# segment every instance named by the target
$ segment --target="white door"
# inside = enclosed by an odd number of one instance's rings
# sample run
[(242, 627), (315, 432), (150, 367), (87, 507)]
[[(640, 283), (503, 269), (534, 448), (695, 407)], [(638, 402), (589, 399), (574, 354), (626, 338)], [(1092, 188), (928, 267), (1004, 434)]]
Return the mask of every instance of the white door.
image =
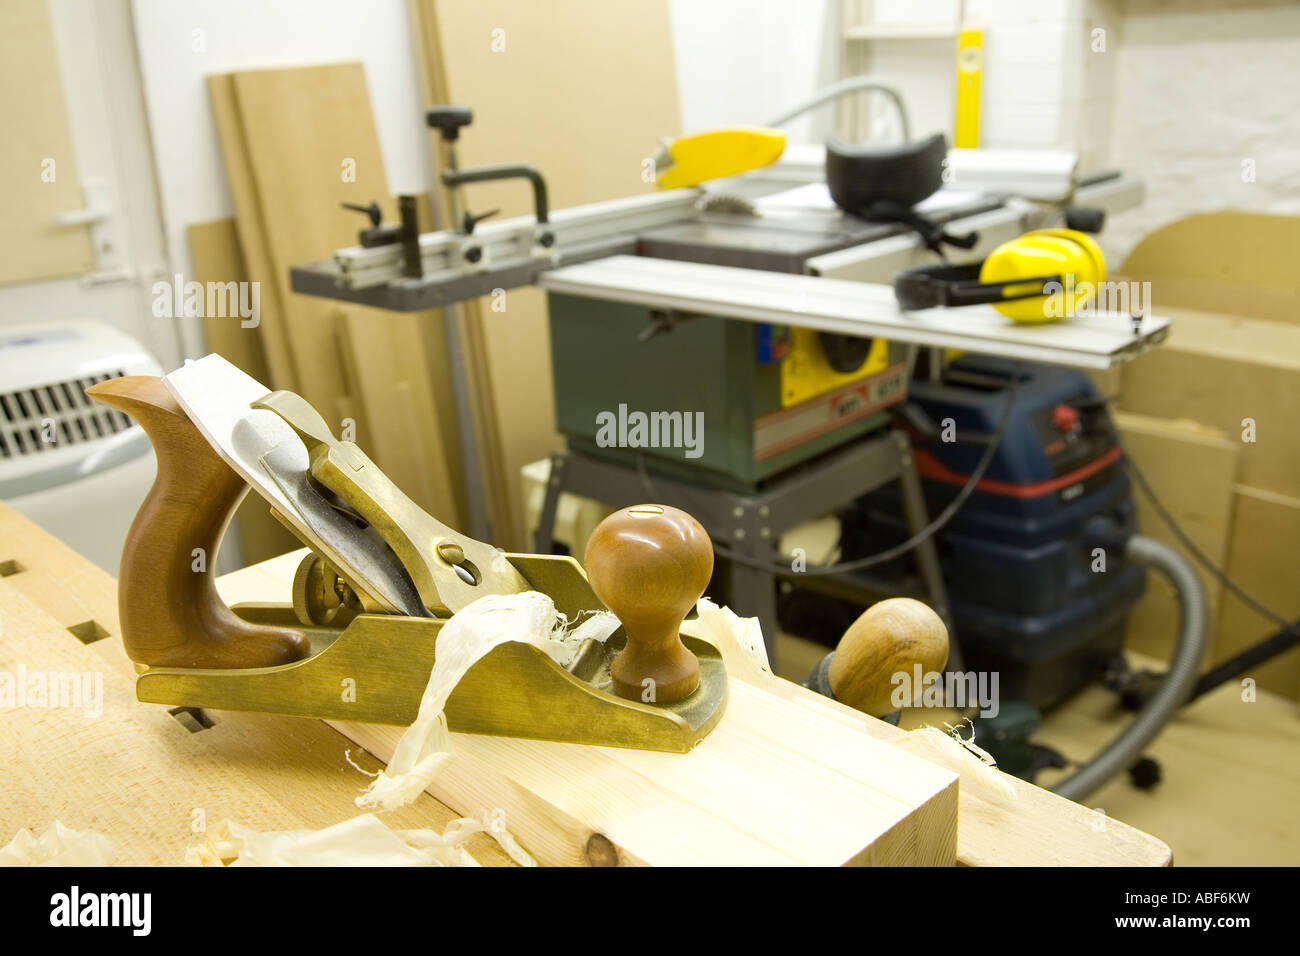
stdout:
[(168, 275), (153, 163), (129, 7), (127, 0), (5, 0), (0, 9), (0, 123), (5, 132), (0, 148), (0, 210), (5, 227), (0, 242), (0, 325), (71, 318), (106, 321), (142, 342), (166, 369), (176, 365), (195, 334), (171, 319), (153, 318), (151, 286)]
[[(0, 342), (7, 328), (35, 323), (52, 328), (66, 319), (101, 321), (126, 333), (150, 351), (164, 369), (177, 366), (194, 334), (172, 320), (153, 317), (151, 286), (168, 275), (154, 166), (128, 0), (2, 0), (0, 10), (0, 184)], [(57, 487), (32, 487), (30, 457), (18, 461), (12, 448), (0, 449), (0, 479), (12, 506), (114, 574), (126, 531), (153, 478), (153, 458), (145, 443), (134, 441), (137, 457), (80, 477), (55, 479), (53, 466), (38, 469), (39, 482)], [(0, 395), (31, 387), (29, 362), (12, 349), (0, 358)], [(19, 488), (19, 472), (27, 473), (27, 486)], [(66, 449), (52, 449), (67, 459)], [(50, 375), (62, 374), (62, 363)]]

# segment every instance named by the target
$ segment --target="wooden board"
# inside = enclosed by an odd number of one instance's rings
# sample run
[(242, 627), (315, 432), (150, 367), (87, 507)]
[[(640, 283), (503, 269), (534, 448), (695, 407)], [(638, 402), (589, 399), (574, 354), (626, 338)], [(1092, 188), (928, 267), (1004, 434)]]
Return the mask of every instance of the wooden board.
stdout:
[[(1163, 418), (1186, 418), (1221, 430), (1228, 439), (1241, 442), (1240, 483), (1292, 497), (1300, 497), (1300, 410), (1300, 324), (1162, 308), (1172, 324), (1169, 340), (1124, 368), (1120, 406), (1125, 410)], [(1254, 421), (1254, 441), (1245, 441), (1245, 420)]]
[[(951, 864), (956, 854), (957, 777), (825, 716), (732, 678), (727, 711), (718, 727), (687, 755), (464, 734), (453, 735), (457, 759), (428, 789), (442, 802), (457, 809), (503, 807), (515, 837), (544, 864), (580, 864), (590, 836), (599, 832), (616, 845), (623, 863), (661, 865), (734, 865)], [(225, 600), (262, 600), (286, 593), (299, 557), (290, 555), (223, 577), (220, 583)], [(384, 760), (390, 758), (403, 728), (335, 721), (335, 728)]]
[[(421, 55), (425, 92), (431, 103), (456, 103), (473, 109), (474, 124), (462, 133), (458, 146), (460, 165), (523, 161), (536, 165), (545, 176), (552, 209), (637, 194), (653, 188), (642, 180), (642, 162), (664, 137), (680, 133), (673, 52), (666, 0), (631, 5), (584, 0), (531, 4), (508, 0), (467, 3), (412, 0), (414, 26)], [(509, 291), (504, 312), (493, 312), (481, 301), (464, 310), (471, 377), (476, 389), (476, 415), (490, 504), (496, 507), (494, 534), (503, 547), (524, 547), (521, 468), (557, 448), (545, 297), (534, 288)], [(502, 217), (531, 213), (531, 193), (523, 182), (468, 187), (465, 194), (471, 210), (502, 208)]]
[[(1300, 519), (1300, 500), (1241, 485), (1235, 489), (1233, 524), (1224, 567), (1229, 577), (1265, 606), (1291, 620), (1300, 618)], [(1225, 591), (1222, 599), (1215, 658), (1217, 662), (1234, 655), (1276, 632), (1279, 626)], [(1259, 687), (1296, 699), (1300, 694), (1300, 646), (1252, 670), (1246, 675), (1255, 679)]]
[[(186, 828), (196, 808), (204, 809), (209, 825), (228, 816), (264, 829), (330, 825), (353, 813), (352, 798), (365, 781), (347, 765), (345, 739), (319, 722), (264, 715), (204, 712), (217, 723), (205, 731), (178, 735), (168, 709), (135, 703), (130, 694), (131, 669), (118, 643), (114, 585), (109, 576), (17, 514), (0, 505), (0, 652), (8, 663), (14, 650), (32, 667), (104, 666), (107, 706), (100, 722), (64, 712), (53, 724), (15, 714), (6, 715), (5, 760), (0, 760), (0, 786), (21, 796), (0, 807), (0, 839), (25, 826), (40, 829), (56, 816), (74, 827), (96, 827), (126, 849), (122, 862), (174, 862), (191, 838)], [(1156, 839), (1115, 820), (1099, 835), (1094, 812), (1017, 780), (1006, 778), (1018, 793), (1013, 805), (993, 804), (964, 789), (959, 797), (958, 862), (969, 865), (1161, 865), (1169, 862), (1169, 848)], [(907, 740), (904, 732), (781, 679), (769, 683), (768, 692), (847, 729), (887, 742)], [(454, 814), (426, 795), (412, 807), (386, 817), (394, 827), (442, 825)], [(233, 591), (266, 586), (264, 577), (243, 573), (222, 583)], [(485, 863), (507, 862), (491, 843), (483, 840), (473, 851)], [(107, 635), (80, 651), (68, 628)], [(64, 653), (94, 652), (98, 658), (45, 658), (46, 651)], [(376, 766), (372, 758), (353, 747), (350, 756), (367, 770)], [(129, 720), (130, 731), (114, 736), (113, 724)], [(104, 767), (122, 768), (122, 774), (104, 774)]]
[(55, 216), (83, 208), (86, 204), (77, 171), (58, 63), (46, 0), (12, 0), (0, 5), (0, 91), (0, 129), (4, 129), (5, 145), (0, 151), (0, 220), (6, 225), (0, 235), (0, 284), (87, 273), (94, 268), (87, 226), (57, 226)]
[[(217, 282), (250, 282), (249, 270), (245, 262), (234, 220), (225, 219), (209, 222), (192, 224), (186, 229), (194, 271), (194, 279), (200, 283)], [(201, 321), (207, 349), (221, 355), (251, 376), (265, 383), (272, 378), (260, 329), (260, 318), (257, 326), (245, 326), (242, 318), (205, 315)]]
[[(234, 221), (230, 219), (192, 225), (187, 229), (195, 280), (201, 283), (250, 281)], [(203, 329), (207, 349), (221, 355), (252, 377), (264, 383), (272, 380), (266, 357), (263, 338), (257, 327), (244, 327), (237, 317), (204, 316)], [(256, 563), (297, 548), (301, 545), (271, 514), (264, 500), (256, 495), (249, 495), (239, 507), (235, 515), (243, 564)]]
[[(272, 716), (204, 711), (212, 726), (193, 732), (164, 707), (141, 705), (134, 696), (134, 670), (119, 641), (115, 583), (113, 578), (0, 503), (0, 567), (11, 561), (23, 569), (0, 577), (0, 672), (51, 672), (101, 675), (103, 691), (102, 714), (88, 717), (82, 710), (26, 707), (0, 711), (0, 846), (23, 827), (42, 832), (55, 818), (76, 829), (94, 829), (110, 837), (117, 865), (179, 865), (202, 827), (213, 828), (228, 819), (262, 830), (323, 828), (355, 816), (354, 799), (365, 778), (348, 767), (348, 756), (371, 773), (379, 763), (321, 722)], [(414, 804), (383, 817), (393, 829), (432, 827), (441, 831), (457, 814), (424, 794)], [(510, 865), (493, 840), (478, 835), (468, 846), (477, 859), (487, 864)], [(69, 629), (105, 635), (87, 645)]]
[[(1224, 566), (1241, 444), (1228, 440), (1220, 431), (1185, 420), (1174, 421), (1118, 411), (1113, 414), (1125, 450), (1151, 485), (1157, 497), (1194, 543), (1218, 567)], [(1159, 574), (1150, 573), (1146, 593), (1127, 620), (1126, 646), (1161, 660), (1169, 660), (1178, 628), (1178, 607), (1172, 586)], [(1139, 532), (1174, 548), (1195, 565), (1195, 559), (1180, 544), (1139, 487), (1132, 492), (1138, 509)], [(1221, 587), (1211, 576), (1202, 574), (1211, 624), (1210, 649), (1203, 663), (1207, 668), (1214, 658), (1215, 630)]]
[(280, 283), (272, 281), (276, 268), (269, 253), (260, 204), (253, 182), (248, 150), (230, 75), (210, 75), (208, 79), (208, 90), (236, 215), (235, 219), (241, 254), (250, 278), (259, 282), (260, 320), (258, 332), (262, 341), (270, 376), (266, 385), (296, 391), (298, 377), (289, 343), (290, 336)]
[[(234, 199), (241, 240), (250, 271), (279, 312), (267, 325), (267, 355), (275, 387), (292, 387), (321, 411), (337, 430), (347, 418), (356, 423), (355, 438), (415, 501), (453, 525), (461, 525), (459, 451), (454, 435), (443, 434), (452, 397), (439, 313), (400, 315), (294, 294), (289, 288), (289, 266), (329, 256), (336, 247), (353, 244), (365, 218), (341, 207), (340, 202), (379, 202), (388, 220), (396, 219), (396, 204), (389, 195), (362, 65), (345, 64), (280, 70), (247, 71), (208, 79)], [(283, 371), (294, 384), (283, 386), (276, 377)]]
[[(1012, 777), (1003, 777), (1018, 794), (1010, 804), (987, 799), (973, 789), (960, 789), (956, 857), (962, 865), (1130, 865), (1161, 866), (1169, 863), (1170, 849), (1160, 840), (1112, 818), (1104, 834), (1098, 835), (1096, 815), (1089, 809)], [(907, 746), (907, 735), (898, 728), (865, 715), (786, 680), (775, 679), (764, 685), (764, 693), (776, 696), (790, 706), (840, 728), (887, 743)], [(278, 568), (274, 562), (226, 576), (221, 582), (227, 597), (243, 600), (265, 593), (272, 580), (282, 580), (289, 566), (283, 558)], [(339, 726), (374, 752), (390, 751), (394, 737), (391, 729), (352, 725)], [(460, 737), (468, 742), (490, 738)]]
[(1300, 284), (1294, 264), (1294, 251), (1300, 244), (1300, 216), (1226, 210), (1189, 216), (1152, 231), (1131, 251), (1119, 270), (1123, 275), (1152, 282), (1152, 300), (1158, 304), (1157, 312), (1171, 306), (1294, 323), (1298, 321), (1295, 303)]

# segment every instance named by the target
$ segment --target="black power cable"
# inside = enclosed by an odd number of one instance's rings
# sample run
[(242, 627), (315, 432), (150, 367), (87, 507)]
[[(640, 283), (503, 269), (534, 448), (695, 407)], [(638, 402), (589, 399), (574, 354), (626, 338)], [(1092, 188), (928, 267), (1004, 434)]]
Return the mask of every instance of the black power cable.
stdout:
[[(714, 546), (717, 553), (740, 564), (784, 577), (825, 576), (842, 574), (858, 571), (891, 561), (907, 553), (927, 540), (947, 525), (974, 491), (990, 466), (1008, 427), (1019, 381), (1021, 363), (1018, 359), (1011, 370), (1010, 384), (1005, 393), (1005, 405), (997, 429), (972, 473), (952, 501), (925, 527), (903, 542), (875, 554), (836, 564), (810, 567), (802, 571), (795, 571), (786, 563), (766, 560), (742, 553), (716, 542)], [(645, 464), (643, 455), (637, 454), (638, 473), (647, 492), (653, 500), (658, 496)]]
[(1144, 475), (1130, 456), (1126, 455), (1122, 458), (1126, 467), (1154, 509), (1184, 548), (1212, 575), (1225, 587), (1256, 612), (1272, 621), (1285, 631), (1300, 636), (1300, 627), (1270, 609), (1248, 593), (1213, 563), (1189, 537), (1161, 502)]

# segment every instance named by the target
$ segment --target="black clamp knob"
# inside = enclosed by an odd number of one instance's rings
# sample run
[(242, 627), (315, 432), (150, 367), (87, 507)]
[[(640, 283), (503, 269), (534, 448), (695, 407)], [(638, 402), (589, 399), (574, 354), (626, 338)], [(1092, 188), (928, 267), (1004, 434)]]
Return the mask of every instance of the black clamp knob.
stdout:
[(430, 108), (426, 113), (426, 120), (429, 127), (439, 130), (442, 139), (448, 143), (457, 141), (461, 127), (470, 125), (472, 121), (472, 113), (469, 108), (457, 106), (444, 105)]
[(348, 209), (366, 214), (369, 218), (372, 227), (379, 226), (382, 220), (382, 211), (379, 205), (376, 201), (372, 201), (369, 205), (362, 205), (345, 202), (341, 204), (342, 208)]
[(370, 227), (359, 231), (359, 241), (363, 247), (372, 248), (401, 241), (401, 227), (397, 224), (382, 225), (382, 209), (376, 201), (366, 205), (340, 203), (343, 208), (365, 214), (370, 222)]
[(500, 213), (501, 209), (497, 208), (481, 214), (475, 215), (467, 211), (463, 214), (462, 221), (462, 228), (465, 235), (472, 235), (475, 227), (479, 222), (496, 215)]
[(401, 244), (403, 255), (403, 276), (419, 278), (424, 272), (419, 244), (418, 211), (417, 198), (412, 195), (400, 195), (398, 199), (400, 223), (382, 224), (382, 210), (377, 201), (362, 205), (344, 202), (340, 205), (346, 209), (363, 213), (367, 216), (371, 224), (369, 228), (360, 230), (359, 235), (360, 244), (366, 249), (396, 244)]

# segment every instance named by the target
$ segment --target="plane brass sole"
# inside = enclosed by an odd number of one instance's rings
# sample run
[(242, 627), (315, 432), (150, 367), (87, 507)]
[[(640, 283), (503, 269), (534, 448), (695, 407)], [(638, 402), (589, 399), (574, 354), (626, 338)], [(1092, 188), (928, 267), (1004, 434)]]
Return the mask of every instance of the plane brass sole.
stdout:
[[(359, 614), (342, 628), (302, 627), (290, 605), (244, 604), (231, 609), (251, 623), (299, 628), (310, 637), (312, 654), (301, 661), (275, 667), (235, 669), (146, 668), (136, 679), (137, 698), (143, 702), (224, 710), (265, 712), (325, 719), (408, 725), (415, 719), (433, 664), (443, 620), (380, 614)], [(725, 711), (728, 681), (719, 650), (708, 642), (683, 635), (683, 642), (700, 660), (700, 685), (692, 694), (673, 704), (659, 705), (623, 699), (594, 686), (627, 639), (620, 629), (603, 645), (591, 645), (567, 671), (536, 646), (512, 642), (496, 646), (466, 673), (447, 702), (445, 713), (451, 731), (685, 753), (715, 727)], [(598, 607), (584, 576), (573, 559), (508, 555), (534, 587), (549, 577), (558, 608)]]

